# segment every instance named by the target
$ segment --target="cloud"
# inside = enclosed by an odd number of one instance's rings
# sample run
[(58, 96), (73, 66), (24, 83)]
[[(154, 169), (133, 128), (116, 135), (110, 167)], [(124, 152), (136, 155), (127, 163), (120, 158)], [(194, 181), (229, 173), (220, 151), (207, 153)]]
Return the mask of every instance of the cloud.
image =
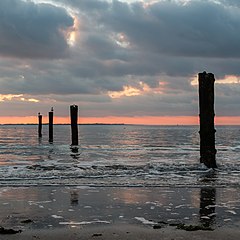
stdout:
[(14, 0), (1, 0), (0, 3), (0, 56), (24, 58), (64, 58), (68, 53), (68, 46), (66, 37), (63, 32), (73, 26), (73, 18), (68, 14), (64, 8), (57, 7), (53, 5), (41, 3), (42, 4), (36, 4), (30, 1)]
[(155, 52), (169, 56), (206, 57), (236, 57), (240, 57), (240, 47), (238, 43), (240, 39), (240, 35), (238, 30), (238, 26), (240, 19), (240, 12), (239, 8), (235, 8), (212, 1), (190, 1), (184, 4), (176, 1), (162, 1), (156, 2), (146, 7), (142, 4), (137, 2), (132, 4), (125, 3), (115, 0), (112, 4), (110, 9), (103, 14), (101, 20), (114, 31), (123, 32), (127, 35), (131, 42), (136, 48), (140, 48), (148, 52)]
[[(240, 76), (240, 34), (238, 30), (240, 22), (240, 7), (237, 1), (213, 0), (171, 1), (137, 1), (77, 0), (66, 0), (52, 1), (47, 4), (40, 1), (1, 0), (0, 5), (0, 76), (1, 95), (22, 95), (27, 99), (36, 99), (40, 102), (18, 101), (6, 101), (0, 103), (1, 109), (0, 114), (5, 114), (12, 103), (14, 111), (22, 110), (27, 106), (25, 113), (30, 114), (35, 111), (40, 111), (53, 105), (61, 116), (68, 113), (67, 105), (74, 103), (80, 105), (81, 113), (85, 116), (106, 116), (110, 115), (121, 116), (198, 115), (198, 99), (197, 86), (191, 86), (191, 79), (201, 71), (214, 72), (216, 79), (223, 79), (227, 75)], [(230, 115), (239, 114), (238, 105), (240, 92), (239, 83), (229, 83), (222, 86), (216, 84), (216, 115)], [(67, 39), (69, 31), (74, 31), (74, 44), (70, 46)]]

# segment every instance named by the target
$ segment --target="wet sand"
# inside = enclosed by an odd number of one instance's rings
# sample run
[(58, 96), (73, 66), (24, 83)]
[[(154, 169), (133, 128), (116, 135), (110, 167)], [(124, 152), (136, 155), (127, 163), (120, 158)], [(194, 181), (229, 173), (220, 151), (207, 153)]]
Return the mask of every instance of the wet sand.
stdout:
[(206, 231), (188, 232), (180, 230), (177, 230), (172, 227), (161, 229), (153, 229), (145, 227), (132, 225), (111, 225), (113, 226), (90, 227), (67, 229), (38, 230), (31, 230), (25, 231), (19, 234), (13, 235), (0, 235), (0, 239), (19, 240), (31, 240), (35, 239), (44, 240), (50, 240), (54, 239), (63, 240), (96, 240), (105, 240), (120, 239), (129, 240), (127, 239), (146, 240), (158, 239), (165, 240), (178, 240), (182, 239), (187, 240), (206, 240), (210, 239), (215, 240), (234, 240), (239, 239), (240, 234), (240, 230), (236, 229), (229, 228), (225, 229), (224, 228), (215, 230), (211, 232)]
[[(0, 232), (0, 239), (55, 239), (100, 239), (175, 239), (192, 239), (238, 239), (240, 235), (240, 192), (238, 188), (216, 188), (212, 187), (194, 188), (155, 188), (131, 187), (127, 188), (117, 187), (87, 187), (77, 186), (73, 187), (55, 186), (33, 187), (0, 187), (0, 204), (1, 220), (0, 225), (4, 231)], [(8, 229), (22, 232), (14, 234), (9, 234)]]

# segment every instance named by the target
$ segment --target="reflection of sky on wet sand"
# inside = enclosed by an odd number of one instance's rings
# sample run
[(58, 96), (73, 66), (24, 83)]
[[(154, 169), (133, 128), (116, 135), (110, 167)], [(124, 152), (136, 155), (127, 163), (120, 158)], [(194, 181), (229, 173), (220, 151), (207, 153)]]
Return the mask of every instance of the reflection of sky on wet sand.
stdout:
[[(106, 188), (56, 187), (50, 187), (9, 188), (0, 188), (1, 226), (7, 227), (34, 228), (69, 227), (83, 227), (84, 225), (95, 224), (129, 223), (153, 225), (158, 222), (175, 223), (196, 224), (213, 227), (221, 227), (228, 224), (238, 225), (240, 221), (240, 192), (234, 189), (206, 187), (202, 188), (116, 188), (112, 187)], [(27, 225), (21, 222), (30, 218), (33, 222)]]
[(210, 227), (215, 224), (216, 210), (215, 212), (216, 204), (216, 189), (211, 187), (205, 187), (200, 189), (200, 208), (199, 212), (200, 216), (200, 221), (204, 227)]

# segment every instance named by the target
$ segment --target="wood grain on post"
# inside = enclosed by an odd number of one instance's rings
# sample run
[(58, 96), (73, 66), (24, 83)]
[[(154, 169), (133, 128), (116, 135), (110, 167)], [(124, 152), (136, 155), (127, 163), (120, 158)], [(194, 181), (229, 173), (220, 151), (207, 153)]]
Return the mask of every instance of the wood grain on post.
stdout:
[(216, 161), (215, 136), (214, 119), (215, 115), (214, 110), (214, 83), (215, 81), (214, 74), (210, 73), (203, 72), (198, 74), (199, 88), (199, 94), (200, 124), (200, 162), (205, 164), (209, 168), (217, 168)]
[(42, 136), (42, 116), (39, 111), (38, 116), (38, 137), (41, 138)]
[(78, 145), (78, 106), (76, 105), (71, 105), (70, 108), (71, 124), (72, 141), (72, 145)]

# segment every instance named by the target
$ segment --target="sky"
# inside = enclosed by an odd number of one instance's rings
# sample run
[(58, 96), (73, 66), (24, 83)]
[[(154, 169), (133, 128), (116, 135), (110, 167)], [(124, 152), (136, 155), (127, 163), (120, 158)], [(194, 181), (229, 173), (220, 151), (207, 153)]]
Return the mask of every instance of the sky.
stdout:
[(215, 77), (215, 102), (216, 124), (240, 124), (240, 30), (240, 0), (108, 0), (0, 0), (0, 123), (36, 123), (38, 111), (42, 113), (46, 123), (48, 111), (54, 108), (55, 123), (69, 123), (69, 106), (75, 104), (79, 106), (79, 123), (126, 123), (149, 124), (198, 124), (198, 91), (197, 74), (204, 71), (214, 73)]

